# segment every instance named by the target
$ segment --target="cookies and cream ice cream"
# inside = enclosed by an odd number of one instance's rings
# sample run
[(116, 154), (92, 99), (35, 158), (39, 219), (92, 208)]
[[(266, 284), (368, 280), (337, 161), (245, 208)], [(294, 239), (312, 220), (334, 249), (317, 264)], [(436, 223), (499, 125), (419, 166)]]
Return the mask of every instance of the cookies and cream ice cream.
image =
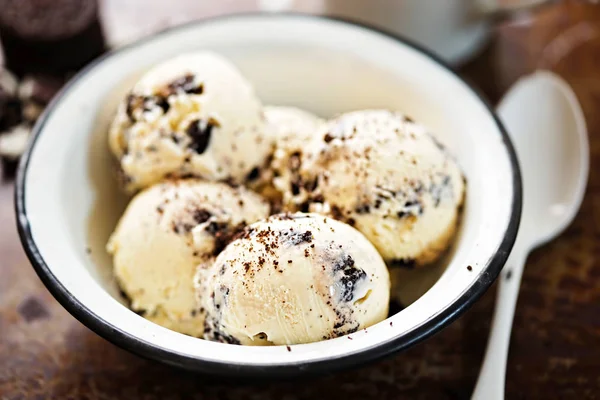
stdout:
[(118, 161), (125, 190), (135, 194), (106, 246), (114, 261), (114, 274), (133, 310), (150, 320), (172, 330), (218, 342), (247, 345), (288, 345), (314, 342), (349, 334), (382, 321), (389, 313), (391, 279), (406, 293), (405, 271), (388, 267), (419, 267), (439, 259), (455, 234), (466, 183), (456, 162), (432, 134), (403, 114), (384, 110), (353, 111), (326, 121), (302, 109), (286, 106), (262, 106), (250, 84), (228, 60), (207, 51), (178, 56), (156, 66), (141, 77), (120, 104), (109, 131), (109, 146)]
[(439, 142), (421, 126), (399, 113), (382, 110), (368, 110), (343, 114), (321, 126), (311, 142), (297, 157), (289, 185), (283, 188), (288, 209), (303, 209), (326, 214), (352, 225), (366, 236), (390, 265), (410, 267), (423, 265), (432, 262), (446, 249), (456, 229), (458, 213), (463, 200), (464, 180), (458, 165)]
[(113, 256), (114, 274), (122, 290), (131, 302), (131, 308), (151, 320), (170, 329), (194, 336), (201, 336), (204, 326), (204, 317), (196, 303), (193, 282), (193, 277), (198, 265), (208, 265), (234, 233), (245, 225), (269, 216), (269, 206), (261, 197), (241, 187), (233, 188), (225, 184), (193, 180), (179, 180), (160, 183), (142, 191), (132, 199), (108, 243), (107, 250)]
[(243, 345), (281, 345), (307, 343), (342, 336), (377, 323), (387, 317), (390, 288), (389, 275), (385, 264), (371, 243), (358, 231), (346, 224), (317, 214), (277, 214), (248, 226), (239, 237), (228, 245), (216, 259), (211, 269), (199, 271), (196, 285), (200, 300), (206, 310), (206, 339)]
[[(275, 141), (275, 148), (270, 167), (267, 171), (270, 175), (268, 179), (277, 193), (286, 193), (284, 188), (289, 187), (291, 176), (291, 171), (293, 171), (298, 157), (302, 150), (312, 139), (318, 128), (324, 121), (313, 114), (299, 108), (282, 106), (267, 106), (264, 110), (266, 121), (272, 127), (271, 131), (274, 133)], [(283, 199), (286, 202), (290, 199)]]
[(228, 181), (241, 184), (249, 177), (254, 178), (265, 165), (273, 147), (273, 139), (265, 123), (261, 104), (249, 83), (232, 64), (220, 56), (209, 52), (200, 52), (180, 56), (158, 65), (147, 72), (136, 84), (120, 105), (109, 132), (110, 148), (119, 161), (125, 186), (128, 191), (135, 191), (151, 185), (165, 178), (193, 176), (213, 181)]

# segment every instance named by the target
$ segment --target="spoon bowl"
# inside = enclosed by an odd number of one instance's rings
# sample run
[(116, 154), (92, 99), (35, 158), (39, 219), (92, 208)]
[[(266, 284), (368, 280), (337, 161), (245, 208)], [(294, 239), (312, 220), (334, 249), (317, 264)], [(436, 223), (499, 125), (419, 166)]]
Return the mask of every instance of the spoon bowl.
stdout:
[(540, 71), (521, 79), (504, 97), (498, 108), (499, 113), (517, 150), (517, 156), (521, 165), (524, 194), (522, 216), (518, 240), (524, 240), (523, 244), (530, 248), (536, 247), (550, 240), (562, 232), (570, 223), (580, 207), (585, 191), (589, 166), (589, 148), (584, 116), (573, 92), (565, 82), (550, 72)]

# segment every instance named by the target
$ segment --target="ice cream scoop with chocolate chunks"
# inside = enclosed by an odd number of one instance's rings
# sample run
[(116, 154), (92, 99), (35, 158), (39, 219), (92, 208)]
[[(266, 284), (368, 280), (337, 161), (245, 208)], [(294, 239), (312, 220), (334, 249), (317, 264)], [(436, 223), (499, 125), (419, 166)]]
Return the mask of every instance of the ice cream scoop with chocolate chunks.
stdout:
[(153, 322), (179, 332), (200, 337), (204, 328), (203, 312), (196, 306), (193, 278), (197, 265), (209, 264), (236, 232), (247, 224), (269, 216), (269, 206), (261, 197), (241, 187), (233, 188), (225, 184), (193, 180), (180, 180), (160, 183), (139, 193), (131, 201), (109, 241), (107, 250), (113, 256), (114, 274), (122, 290), (131, 303), (131, 308)]
[[(275, 137), (275, 148), (269, 169), (265, 170), (266, 181), (270, 190), (268, 197), (278, 200), (285, 190), (279, 190), (289, 184), (290, 180), (290, 176), (294, 170), (298, 156), (307, 143), (309, 143), (317, 131), (317, 129), (324, 121), (307, 111), (295, 107), (281, 106), (266, 106), (264, 110), (266, 121), (270, 125)], [(276, 189), (279, 185), (280, 189)]]
[(354, 226), (372, 242), (390, 266), (413, 267), (432, 263), (447, 248), (456, 229), (459, 209), (462, 204), (465, 183), (458, 165), (445, 149), (425, 128), (399, 113), (382, 110), (366, 110), (344, 114), (322, 125), (312, 140), (298, 155), (287, 185), (277, 187), (283, 190), (283, 198), (287, 200), (286, 206), (291, 209), (304, 209), (325, 214)]
[(110, 147), (120, 163), (127, 190), (135, 191), (153, 184), (165, 178), (192, 176), (214, 181), (225, 181), (243, 183), (264, 167), (272, 151), (273, 139), (265, 123), (261, 105), (252, 87), (232, 64), (220, 56), (209, 52), (200, 52), (183, 55), (162, 63), (148, 71), (136, 84), (120, 105), (109, 134)]
[(296, 213), (275, 215), (250, 225), (222, 251), (209, 270), (198, 270), (196, 287), (200, 302), (206, 310), (206, 327), (204, 337), (211, 340), (235, 344), (254, 345), (285, 345), (313, 342), (333, 338), (352, 333), (381, 321), (387, 317), (390, 291), (390, 281), (386, 266), (374, 247), (361, 233), (348, 225), (317, 214)]

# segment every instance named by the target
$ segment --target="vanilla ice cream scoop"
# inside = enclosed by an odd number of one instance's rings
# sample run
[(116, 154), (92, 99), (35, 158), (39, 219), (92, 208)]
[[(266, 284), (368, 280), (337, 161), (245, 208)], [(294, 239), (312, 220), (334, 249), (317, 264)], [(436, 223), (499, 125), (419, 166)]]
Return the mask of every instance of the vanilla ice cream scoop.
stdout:
[[(286, 193), (285, 188), (289, 187), (293, 172), (298, 164), (297, 159), (302, 150), (312, 139), (316, 133), (318, 128), (324, 121), (313, 114), (299, 108), (282, 106), (266, 106), (264, 110), (266, 121), (272, 128), (275, 139), (275, 148), (270, 167), (265, 173), (269, 174), (268, 179), (277, 193)], [(283, 199), (286, 203), (290, 199)]]
[(192, 176), (214, 181), (228, 181), (241, 184), (249, 177), (257, 176), (266, 163), (273, 150), (273, 139), (265, 123), (261, 105), (252, 87), (232, 64), (220, 56), (209, 52), (200, 52), (179, 56), (156, 66), (150, 70), (140, 79), (120, 105), (109, 132), (109, 142), (111, 150), (119, 160), (125, 186), (128, 191), (135, 191), (153, 184), (165, 178)]
[(389, 275), (385, 264), (371, 243), (358, 231), (346, 224), (317, 214), (277, 214), (248, 226), (241, 235), (224, 249), (209, 270), (200, 270), (197, 276), (196, 288), (206, 311), (206, 339), (242, 345), (285, 345), (314, 342), (355, 332), (381, 321), (387, 317), (390, 288)]
[(204, 326), (204, 316), (197, 305), (193, 284), (193, 277), (198, 265), (208, 265), (236, 231), (248, 224), (269, 216), (269, 206), (257, 195), (240, 187), (234, 188), (222, 183), (215, 183), (196, 180), (180, 180), (161, 183), (142, 191), (132, 199), (107, 245), (108, 252), (113, 256), (114, 274), (122, 290), (131, 302), (131, 308), (151, 320), (170, 329), (194, 336), (201, 336)]
[(441, 144), (421, 126), (401, 114), (383, 110), (367, 110), (344, 114), (321, 126), (312, 141), (299, 156), (289, 185), (284, 188), (283, 199), (288, 199), (287, 207), (291, 209), (304, 209), (325, 214), (353, 225), (371, 241), (389, 265), (409, 267), (424, 265), (436, 260), (447, 247), (456, 229), (459, 209), (462, 204), (465, 183), (458, 165)]

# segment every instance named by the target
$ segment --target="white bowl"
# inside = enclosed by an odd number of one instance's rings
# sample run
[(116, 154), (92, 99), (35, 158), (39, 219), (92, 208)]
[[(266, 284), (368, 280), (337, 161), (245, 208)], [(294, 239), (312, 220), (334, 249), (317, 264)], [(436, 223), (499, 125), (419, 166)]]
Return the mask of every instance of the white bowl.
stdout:
[[(460, 78), (432, 55), (401, 39), (343, 21), (296, 15), (242, 15), (204, 21), (167, 31), (103, 57), (74, 78), (38, 121), (33, 140), (20, 165), (16, 195), (16, 208), (22, 244), (41, 279), (56, 298), (72, 314), (99, 335), (134, 353), (170, 364), (210, 373), (252, 376), (287, 376), (328, 371), (366, 362), (410, 346), (441, 329), (465, 311), (495, 280), (510, 251), (517, 232), (521, 206), (521, 186), (518, 166), (511, 143), (492, 109)], [(305, 345), (266, 347), (248, 347), (209, 342), (183, 335), (153, 324), (126, 308), (110, 274), (111, 262), (103, 248), (125, 204), (112, 175), (106, 136), (107, 126), (118, 102), (134, 78), (151, 65), (181, 53), (201, 49), (213, 49), (230, 58), (255, 85), (259, 95), (266, 104), (287, 104), (303, 107), (325, 117), (353, 109), (382, 107), (401, 110), (432, 129), (456, 156), (469, 182), (460, 235), (450, 256), (436, 268), (407, 274), (405, 289), (415, 301), (399, 313), (374, 326), (345, 337)]]

